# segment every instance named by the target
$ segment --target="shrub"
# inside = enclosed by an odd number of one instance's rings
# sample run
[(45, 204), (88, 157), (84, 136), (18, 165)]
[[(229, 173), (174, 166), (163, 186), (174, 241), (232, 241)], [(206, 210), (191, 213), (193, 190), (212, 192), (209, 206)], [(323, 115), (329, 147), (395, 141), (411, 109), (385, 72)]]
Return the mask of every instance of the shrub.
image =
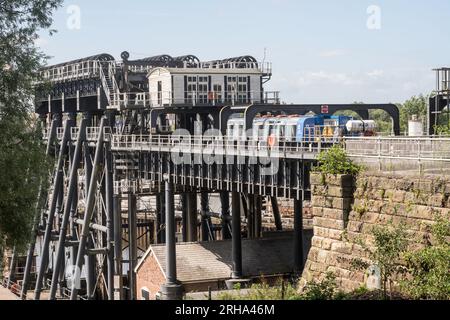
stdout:
[(280, 279), (276, 286), (271, 286), (265, 282), (258, 284), (253, 284), (250, 288), (242, 291), (238, 284), (235, 288), (236, 292), (225, 292), (218, 295), (218, 300), (294, 300), (297, 298), (298, 294), (295, 288), (289, 283), (281, 279)]
[(324, 174), (340, 174), (357, 175), (361, 171), (362, 167), (356, 164), (347, 156), (346, 151), (342, 147), (338, 145), (334, 145), (329, 149), (320, 153), (317, 158), (318, 164), (315, 168), (315, 171), (320, 172)]
[(363, 270), (368, 268), (372, 264), (379, 266), (383, 296), (386, 300), (388, 292), (391, 299), (392, 297), (392, 289), (394, 276), (402, 274), (406, 271), (404, 266), (401, 264), (401, 260), (408, 247), (408, 236), (403, 226), (393, 227), (392, 222), (387, 226), (374, 226), (371, 233), (374, 238), (374, 247), (369, 247), (363, 243), (359, 243), (364, 249), (368, 253), (371, 264), (361, 259), (353, 259), (352, 264), (355, 269)]
[(435, 242), (434, 244), (428, 244), (425, 248), (412, 252), (407, 253), (405, 257), (407, 269), (410, 275), (406, 280), (402, 282), (402, 287), (408, 294), (417, 299), (425, 299), (450, 300), (450, 246), (448, 240), (450, 236), (450, 222), (448, 218), (438, 217), (437, 222), (432, 227), (431, 233)]
[(328, 272), (325, 278), (321, 281), (316, 282), (314, 280), (306, 285), (301, 296), (298, 298), (301, 300), (333, 300), (335, 297), (337, 286), (335, 277), (333, 273)]

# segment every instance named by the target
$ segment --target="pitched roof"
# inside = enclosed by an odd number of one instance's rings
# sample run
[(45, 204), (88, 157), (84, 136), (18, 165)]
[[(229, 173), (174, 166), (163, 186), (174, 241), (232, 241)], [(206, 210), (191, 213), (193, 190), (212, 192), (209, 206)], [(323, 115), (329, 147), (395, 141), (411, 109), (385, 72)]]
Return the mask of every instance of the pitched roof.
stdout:
[[(180, 282), (194, 282), (210, 280), (222, 280), (231, 278), (232, 266), (232, 259), (231, 255), (232, 247), (231, 241), (217, 241), (213, 242), (191, 243), (177, 243), (176, 247), (177, 263), (177, 277)], [(259, 239), (242, 239), (242, 246), (243, 270), (245, 277), (251, 277), (263, 275), (273, 275), (290, 273), (293, 269), (293, 238), (285, 238)], [(152, 245), (140, 261), (135, 270), (138, 272), (146, 258), (153, 254), (164, 273), (166, 268), (165, 245)]]

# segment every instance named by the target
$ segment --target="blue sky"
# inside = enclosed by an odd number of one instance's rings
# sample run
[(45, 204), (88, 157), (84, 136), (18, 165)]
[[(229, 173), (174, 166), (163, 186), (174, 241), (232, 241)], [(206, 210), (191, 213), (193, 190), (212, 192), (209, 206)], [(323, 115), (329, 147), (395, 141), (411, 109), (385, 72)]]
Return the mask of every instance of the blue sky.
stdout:
[[(280, 90), (282, 99), (289, 103), (344, 103), (358, 101), (369, 103), (402, 102), (413, 95), (430, 92), (435, 86), (433, 67), (450, 66), (450, 0), (411, 1), (403, 0), (228, 0), (131, 0), (127, 1), (107, 0), (77, 0), (65, 1), (63, 6), (55, 15), (54, 28), (59, 31), (52, 37), (43, 32), (37, 43), (51, 57), (49, 64), (103, 52), (109, 53), (118, 58), (123, 50), (131, 52), (131, 58), (139, 58), (166, 53), (174, 56), (194, 53), (201, 61), (249, 54), (262, 61), (266, 48), (266, 60), (273, 63), (273, 79), (266, 85), (266, 90)], [(380, 28), (375, 30), (367, 28), (367, 21), (374, 16), (366, 10), (374, 4), (380, 9)], [(68, 28), (67, 23), (74, 16), (67, 12), (70, 5), (75, 5), (80, 11), (80, 29)]]

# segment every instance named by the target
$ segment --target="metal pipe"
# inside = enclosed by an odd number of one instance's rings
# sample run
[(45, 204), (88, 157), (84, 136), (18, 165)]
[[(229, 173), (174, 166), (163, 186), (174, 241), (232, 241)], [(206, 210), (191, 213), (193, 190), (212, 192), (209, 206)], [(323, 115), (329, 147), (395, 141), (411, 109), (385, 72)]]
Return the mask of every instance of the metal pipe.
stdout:
[[(76, 263), (75, 276), (75, 284), (79, 281), (82, 265), (83, 265), (84, 255), (89, 234), (89, 225), (93, 214), (95, 201), (96, 191), (96, 185), (98, 180), (98, 176), (100, 165), (101, 159), (103, 155), (104, 130), (104, 119), (102, 118), (100, 125), (100, 130), (95, 154), (93, 170), (92, 175), (90, 180), (89, 191), (87, 197), (86, 205), (86, 209), (84, 217), (84, 222), (80, 236), (80, 243), (77, 255)], [(73, 286), (71, 293), (70, 299), (73, 300), (77, 299), (78, 288), (75, 286)]]
[(16, 278), (16, 274), (17, 256), (16, 247), (14, 246), (12, 253), (9, 269), (9, 273), (7, 285), (7, 288), (10, 288), (12, 282), (15, 282)]
[(55, 176), (54, 187), (52, 193), (51, 201), (44, 238), (41, 259), (41, 263), (39, 269), (35, 290), (34, 299), (39, 301), (43, 282), (44, 275), (46, 271), (48, 263), (49, 258), (49, 254), (50, 240), (52, 232), (54, 217), (59, 194), (63, 183), (63, 171), (64, 159), (70, 134), (70, 121), (66, 121), (65, 123), (62, 143), (61, 144)]
[[(99, 224), (94, 223), (90, 222), (92, 223), (89, 223), (89, 229), (92, 230), (96, 230), (105, 233), (109, 232), (108, 231), (107, 227)], [(75, 218), (74, 217), (73, 222), (78, 225), (84, 226), (84, 221), (83, 219)]]
[(209, 241), (209, 237), (208, 216), (208, 206), (209, 208), (208, 199), (208, 193), (204, 192), (200, 193), (201, 213), (201, 229), (202, 241), (207, 242), (205, 241)]
[(298, 200), (296, 198), (294, 201), (294, 272), (299, 273), (303, 270), (304, 253), (303, 252), (303, 199)]
[(234, 279), (240, 279), (242, 276), (242, 254), (241, 231), (241, 198), (239, 192), (232, 192), (232, 266), (233, 264), (232, 277)]
[[(27, 293), (29, 285), (31, 273), (31, 269), (33, 262), (35, 247), (39, 229), (39, 225), (42, 208), (42, 204), (45, 193), (42, 186), (42, 180), (39, 187), (38, 196), (35, 209), (35, 215), (33, 223), (32, 232), (30, 243), (27, 254), (26, 264), (24, 272), (24, 277), (20, 296), (22, 299), (26, 298)], [(53, 141), (56, 134), (56, 126), (57, 120), (53, 119), (51, 123), (49, 139), (48, 140), (46, 150), (46, 155), (49, 156), (51, 148), (51, 142)]]
[(115, 275), (116, 279), (115, 284), (115, 300), (121, 300), (123, 296), (122, 287), (122, 227), (121, 204), (121, 199), (119, 195), (114, 195), (114, 240), (115, 262)]
[[(85, 198), (89, 193), (93, 167), (91, 156), (91, 151), (89, 145), (89, 141), (85, 141), (83, 144), (84, 148), (84, 158), (85, 180)], [(88, 299), (90, 299), (94, 290), (95, 272), (94, 266), (95, 262), (93, 257), (86, 254), (84, 258), (85, 258), (86, 272), (86, 287), (87, 295)], [(94, 119), (91, 113), (86, 113), (85, 116), (88, 122), (88, 126), (96, 125)], [(92, 238), (88, 236), (87, 243), (87, 248), (93, 248)]]
[(166, 230), (166, 224), (165, 217), (166, 205), (164, 195), (161, 195), (160, 198), (160, 221), (159, 230), (160, 242), (158, 243), (165, 243), (166, 239), (166, 234), (165, 236)]
[(52, 283), (51, 283), (49, 300), (54, 300), (56, 295), (58, 279), (64, 260), (64, 254), (67, 229), (74, 200), (74, 194), (77, 187), (76, 183), (79, 165), (81, 160), (82, 144), (85, 138), (86, 119), (83, 119), (80, 125), (80, 133), (77, 139), (75, 150), (72, 160), (72, 165), (70, 171), (70, 175), (67, 196), (65, 200), (63, 217), (59, 234), (59, 240), (57, 245), (55, 263), (52, 278)]
[(107, 274), (108, 296), (109, 300), (114, 300), (114, 248), (113, 244), (114, 238), (114, 214), (113, 209), (114, 203), (113, 196), (114, 192), (113, 183), (114, 185), (113, 176), (113, 167), (112, 154), (110, 148), (110, 144), (106, 148), (105, 160), (106, 164), (105, 170), (106, 172), (105, 182), (106, 186), (105, 194), (106, 192), (106, 211), (107, 239), (107, 244), (106, 246), (108, 250), (107, 255)]
[(154, 242), (157, 244), (163, 243), (161, 241), (161, 237), (160, 233), (161, 229), (161, 196), (159, 192), (155, 197), (156, 207), (156, 212), (155, 217), (156, 215), (155, 224), (155, 231)]
[(262, 227), (262, 202), (261, 204), (262, 199), (261, 196), (257, 195), (255, 197), (255, 226), (254, 224), (255, 230), (255, 236), (256, 238), (260, 238), (261, 237)]
[(277, 231), (281, 231), (283, 230), (281, 217), (278, 204), (277, 198), (272, 196), (271, 199), (271, 201), (273, 212), (275, 224)]
[(187, 242), (187, 236), (188, 220), (187, 222), (188, 216), (188, 207), (187, 209), (188, 201), (188, 195), (187, 193), (183, 193), (181, 196), (182, 206), (182, 242)]
[(173, 187), (169, 180), (165, 180), (165, 191), (166, 213), (166, 255), (167, 259), (166, 264), (166, 274), (167, 284), (177, 284), (176, 256), (176, 250), (175, 227), (175, 221), (174, 200)]
[(196, 193), (189, 193), (187, 197), (188, 202), (186, 206), (188, 211), (188, 242), (196, 242), (198, 239), (198, 232), (197, 228), (198, 224), (197, 217), (197, 197)]
[(227, 192), (221, 192), (220, 194), (221, 206), (221, 216), (222, 234), (222, 238), (225, 239), (231, 239), (231, 234), (229, 226), (230, 217), (229, 208), (230, 210), (229, 201), (229, 192), (225, 191)]
[(136, 196), (130, 192), (128, 195), (128, 240), (129, 244), (128, 248), (129, 252), (129, 276), (130, 300), (136, 300), (136, 278), (135, 269), (137, 262), (137, 250), (136, 215)]

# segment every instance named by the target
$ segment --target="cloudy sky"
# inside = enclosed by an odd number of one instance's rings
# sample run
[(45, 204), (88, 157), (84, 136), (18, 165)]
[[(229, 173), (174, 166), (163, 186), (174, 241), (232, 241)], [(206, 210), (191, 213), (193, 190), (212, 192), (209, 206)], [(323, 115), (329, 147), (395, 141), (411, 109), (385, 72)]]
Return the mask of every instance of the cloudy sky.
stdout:
[(51, 58), (49, 62), (54, 63), (105, 52), (120, 58), (120, 52), (127, 50), (133, 59), (162, 54), (178, 55), (193, 54), (204, 60), (217, 59), (249, 54), (273, 63), (273, 77), (266, 89), (280, 91), (283, 100), (289, 103), (346, 103), (356, 101), (371, 103), (401, 102), (413, 95), (430, 92), (435, 86), (433, 67), (450, 66), (450, 0), (419, 0), (415, 1), (399, 0), (255, 0), (127, 0), (76, 0), (65, 2), (63, 7), (56, 13), (54, 27), (59, 32), (50, 38), (45, 32), (36, 42)]

